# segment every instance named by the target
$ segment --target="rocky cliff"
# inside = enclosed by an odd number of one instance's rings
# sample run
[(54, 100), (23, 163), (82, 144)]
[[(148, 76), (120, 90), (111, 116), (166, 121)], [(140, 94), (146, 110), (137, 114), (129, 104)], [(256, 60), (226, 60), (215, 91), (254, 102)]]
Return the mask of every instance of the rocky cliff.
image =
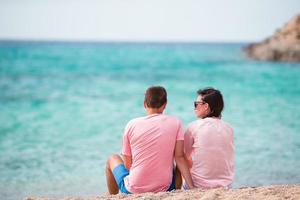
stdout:
[(281, 61), (292, 62), (300, 62), (300, 15), (298, 15), (293, 18), (283, 27), (275, 32), (274, 35), (259, 43), (251, 44), (244, 49), (247, 53), (249, 57), (254, 59), (261, 60)]

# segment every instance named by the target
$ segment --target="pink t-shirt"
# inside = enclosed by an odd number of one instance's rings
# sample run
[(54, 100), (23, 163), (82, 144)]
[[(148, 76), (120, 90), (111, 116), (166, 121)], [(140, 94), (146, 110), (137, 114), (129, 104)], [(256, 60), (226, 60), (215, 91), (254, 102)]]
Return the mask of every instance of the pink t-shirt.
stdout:
[(189, 125), (185, 133), (185, 152), (187, 156), (192, 158), (193, 164), (191, 169), (191, 173), (194, 184), (197, 187), (207, 188), (226, 187), (232, 184), (234, 175), (234, 145), (233, 130), (230, 125), (223, 121), (217, 118), (207, 118), (203, 119), (199, 119), (189, 124)]
[(123, 138), (122, 153), (123, 155), (132, 156), (132, 164), (129, 175), (124, 180), (126, 189), (132, 193), (156, 192), (167, 191), (170, 185), (172, 180), (174, 153), (176, 140), (184, 140), (181, 123), (177, 118), (162, 114), (153, 114), (131, 120), (126, 126)]

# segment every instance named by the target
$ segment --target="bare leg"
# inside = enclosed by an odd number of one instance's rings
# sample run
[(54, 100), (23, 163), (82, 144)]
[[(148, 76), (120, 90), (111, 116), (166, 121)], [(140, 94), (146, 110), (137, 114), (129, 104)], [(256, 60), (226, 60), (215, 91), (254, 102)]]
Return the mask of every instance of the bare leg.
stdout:
[(175, 182), (175, 189), (181, 189), (182, 185), (182, 177), (180, 172), (177, 166), (176, 165), (175, 174), (175, 179), (176, 177)]
[(118, 194), (119, 190), (118, 186), (112, 172), (114, 168), (121, 164), (123, 164), (123, 162), (122, 158), (118, 155), (114, 154), (115, 155), (111, 155), (107, 161), (106, 166), (106, 178), (108, 190), (110, 194)]

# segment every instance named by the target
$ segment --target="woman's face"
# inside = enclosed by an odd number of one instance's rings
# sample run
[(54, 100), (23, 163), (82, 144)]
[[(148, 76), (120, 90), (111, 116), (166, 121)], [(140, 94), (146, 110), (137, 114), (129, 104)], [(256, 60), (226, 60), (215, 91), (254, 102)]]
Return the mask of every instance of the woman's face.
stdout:
[(200, 95), (199, 94), (195, 102), (195, 110), (194, 108), (195, 113), (198, 118), (203, 118), (209, 114), (210, 113), (210, 109), (208, 103), (207, 103), (202, 100), (202, 96)]

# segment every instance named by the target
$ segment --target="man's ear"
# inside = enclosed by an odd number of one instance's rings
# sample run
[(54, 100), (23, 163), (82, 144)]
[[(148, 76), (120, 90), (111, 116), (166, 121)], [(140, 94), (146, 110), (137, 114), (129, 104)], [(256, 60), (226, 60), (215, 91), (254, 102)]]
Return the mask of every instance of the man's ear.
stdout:
[(162, 110), (162, 111), (166, 108), (167, 102), (165, 103), (161, 106)]
[(148, 107), (146, 101), (144, 101), (144, 108), (147, 109)]

